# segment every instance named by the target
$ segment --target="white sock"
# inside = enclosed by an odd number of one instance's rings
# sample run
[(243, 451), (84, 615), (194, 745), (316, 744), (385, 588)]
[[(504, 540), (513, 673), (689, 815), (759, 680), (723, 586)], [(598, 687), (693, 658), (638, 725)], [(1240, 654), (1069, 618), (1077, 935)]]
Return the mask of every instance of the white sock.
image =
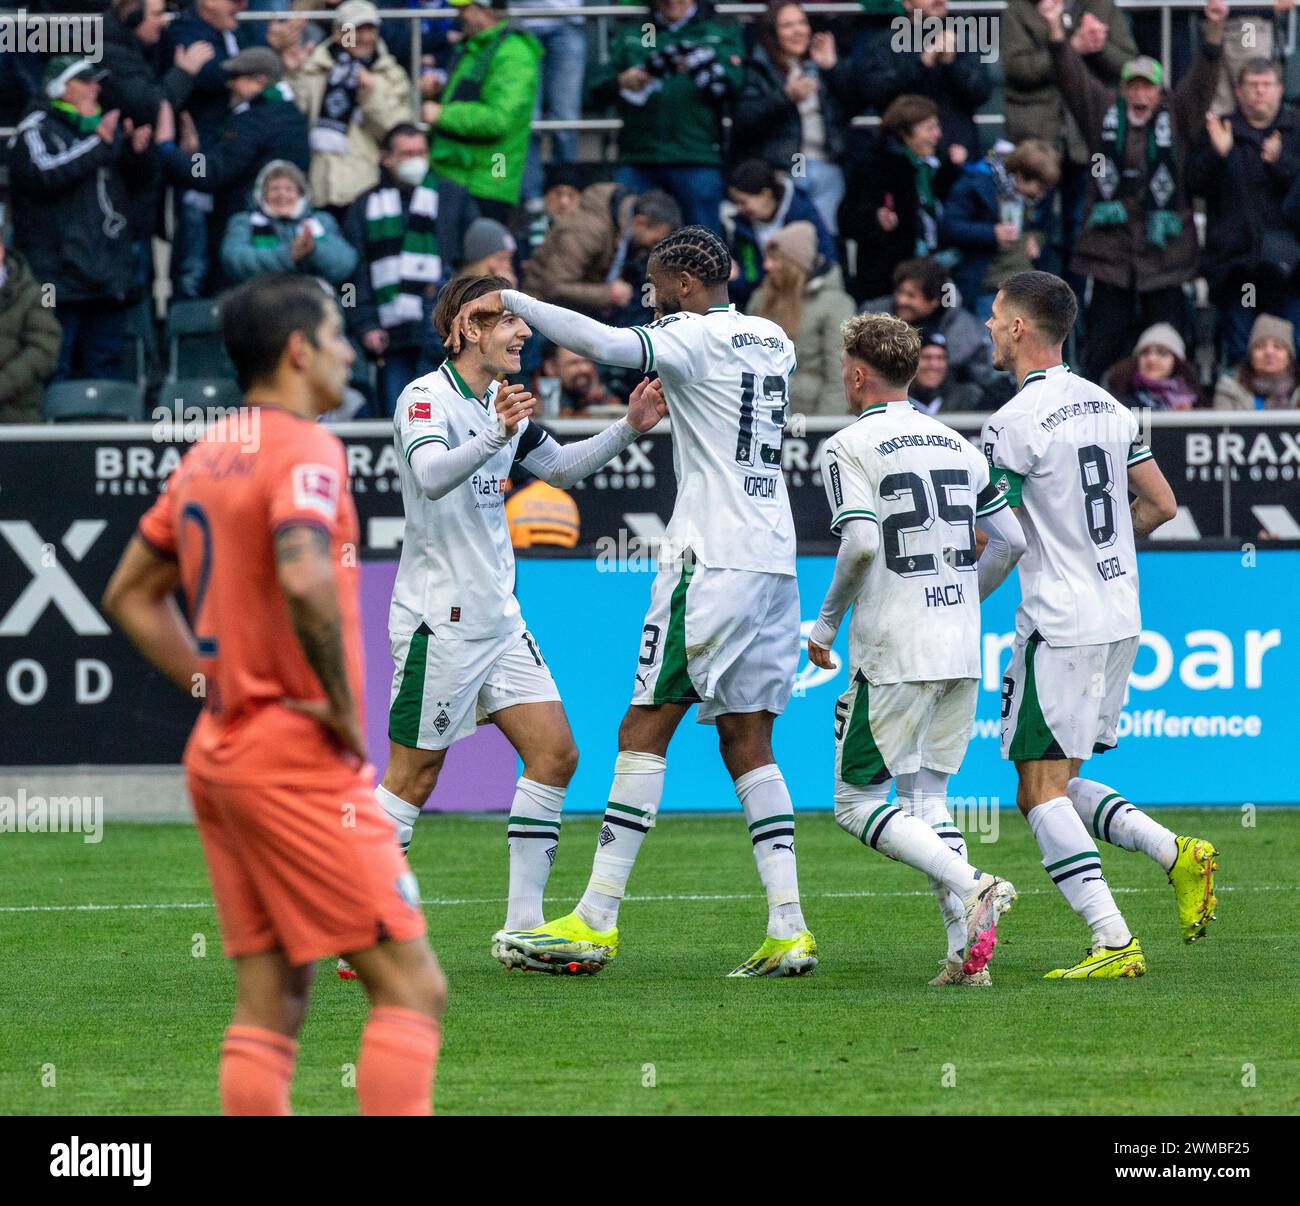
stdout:
[(918, 818), (887, 802), (888, 782), (870, 787), (861, 787), (840, 782), (836, 787), (835, 814), (838, 824), (865, 844), (920, 871), (965, 901), (981, 885), (982, 873), (952, 851), (932, 829)]
[(588, 885), (575, 911), (583, 921), (597, 931), (603, 932), (616, 927), (619, 907), (633, 866), (646, 833), (653, 827), (662, 796), (666, 761), (658, 755), (623, 750), (617, 756), (614, 777)]
[(1069, 781), (1067, 789), (1070, 800), (1089, 832), (1096, 838), (1129, 851), (1144, 853), (1168, 873), (1177, 857), (1176, 835), (1130, 803), (1110, 787), (1089, 779), (1075, 778)]
[(374, 793), (376, 801), (393, 822), (396, 830), (396, 839), (403, 852), (407, 852), (412, 839), (413, 825), (420, 813), (421, 807), (404, 800), (380, 784), (375, 789)]
[[(904, 809), (928, 825), (959, 858), (966, 860), (966, 843), (962, 834), (955, 824), (948, 809), (947, 792), (948, 775), (923, 768), (917, 774), (897, 776), (898, 801)], [(962, 957), (968, 938), (964, 901), (936, 879), (930, 878), (930, 888), (938, 904), (946, 934), (949, 958)]]
[(1031, 808), (1028, 817), (1031, 830), (1042, 854), (1044, 867), (1071, 907), (1091, 928), (1095, 942), (1112, 947), (1125, 946), (1131, 939), (1131, 934), (1116, 904), (1102, 873), (1100, 858), (1080, 819), (1067, 797), (1059, 797)]
[(518, 780), (508, 822), (509, 874), (508, 907), (504, 929), (521, 930), (537, 928), (543, 923), (543, 893), (557, 850), (566, 787), (547, 786), (522, 777)]
[(744, 774), (734, 781), (735, 790), (744, 813), (760, 878), (766, 891), (769, 910), (767, 933), (772, 938), (789, 939), (806, 928), (799, 899), (794, 841), (795, 821), (791, 799), (780, 769), (774, 764), (767, 764)]

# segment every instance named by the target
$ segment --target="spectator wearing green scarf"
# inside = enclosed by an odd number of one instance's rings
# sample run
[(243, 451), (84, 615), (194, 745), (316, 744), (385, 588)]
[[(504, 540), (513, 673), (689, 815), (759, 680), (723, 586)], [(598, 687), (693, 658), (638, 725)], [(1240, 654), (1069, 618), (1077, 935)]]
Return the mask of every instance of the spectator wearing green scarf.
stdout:
[(1082, 58), (1066, 39), (1062, 0), (1040, 0), (1039, 13), (1049, 25), (1049, 48), (1062, 95), (1101, 170), (1090, 178), (1083, 226), (1076, 243), (1070, 269), (1093, 280), (1091, 299), (1085, 315), (1085, 374), (1095, 381), (1131, 348), (1138, 335), (1152, 323), (1167, 322), (1181, 332), (1187, 323), (1183, 285), (1196, 275), (1198, 255), (1191, 196), (1184, 179), (1189, 150), (1202, 127), (1218, 80), (1226, 5), (1223, 0), (1208, 0), (1203, 44), (1194, 65), (1172, 91), (1165, 91), (1162, 65), (1144, 55), (1123, 65), (1119, 90), (1107, 87), (1086, 69)]
[(849, 171), (845, 199), (840, 207), (839, 228), (846, 245), (847, 279), (850, 293), (860, 302), (890, 291), (895, 266), (912, 258), (934, 256), (939, 250), (939, 224), (942, 202), (960, 173), (965, 150), (958, 143), (949, 149), (949, 157), (941, 160), (936, 155), (943, 136), (936, 103), (925, 97), (904, 94), (892, 102), (882, 117), (880, 135), (869, 151), (848, 156)]

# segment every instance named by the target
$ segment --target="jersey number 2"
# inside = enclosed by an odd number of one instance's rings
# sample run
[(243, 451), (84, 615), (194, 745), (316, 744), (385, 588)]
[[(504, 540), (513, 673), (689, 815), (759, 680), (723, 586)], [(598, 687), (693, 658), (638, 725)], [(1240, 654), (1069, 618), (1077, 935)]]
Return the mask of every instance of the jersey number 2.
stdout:
[(881, 525), (886, 567), (902, 577), (933, 575), (938, 572), (936, 557), (931, 553), (906, 554), (904, 546), (906, 534), (927, 531), (933, 524), (935, 516), (952, 526), (963, 529), (967, 535), (966, 547), (953, 549), (955, 569), (970, 569), (976, 562), (973, 507), (954, 503), (949, 494), (950, 489), (970, 491), (969, 471), (954, 469), (937, 469), (930, 472), (930, 484), (918, 474), (907, 472), (890, 474), (881, 480), (879, 489), (882, 499), (894, 501), (905, 492), (911, 496), (912, 509), (890, 514)]

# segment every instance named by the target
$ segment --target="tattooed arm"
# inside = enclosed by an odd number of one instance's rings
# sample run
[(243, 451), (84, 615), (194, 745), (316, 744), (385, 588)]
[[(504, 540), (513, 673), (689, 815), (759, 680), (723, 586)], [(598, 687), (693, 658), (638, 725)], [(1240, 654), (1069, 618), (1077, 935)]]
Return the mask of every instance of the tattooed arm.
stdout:
[(285, 701), (286, 705), (314, 718), (331, 730), (345, 749), (365, 759), (365, 747), (346, 671), (339, 600), (334, 577), (329, 533), (324, 528), (308, 523), (292, 522), (280, 529), (275, 538), (278, 581), (286, 600), (294, 630), (307, 661), (319, 679), (327, 701)]

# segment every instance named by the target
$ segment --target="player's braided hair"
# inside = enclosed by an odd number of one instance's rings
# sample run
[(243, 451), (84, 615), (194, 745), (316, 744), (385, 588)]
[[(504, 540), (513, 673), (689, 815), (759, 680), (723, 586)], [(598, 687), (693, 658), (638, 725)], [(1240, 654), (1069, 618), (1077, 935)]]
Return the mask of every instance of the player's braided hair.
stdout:
[(654, 246), (651, 258), (664, 268), (687, 273), (697, 278), (706, 286), (724, 285), (729, 279), (731, 270), (731, 257), (727, 245), (718, 234), (704, 226), (693, 225), (680, 228), (667, 236)]

